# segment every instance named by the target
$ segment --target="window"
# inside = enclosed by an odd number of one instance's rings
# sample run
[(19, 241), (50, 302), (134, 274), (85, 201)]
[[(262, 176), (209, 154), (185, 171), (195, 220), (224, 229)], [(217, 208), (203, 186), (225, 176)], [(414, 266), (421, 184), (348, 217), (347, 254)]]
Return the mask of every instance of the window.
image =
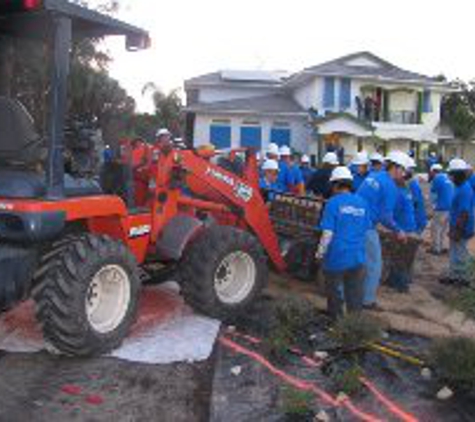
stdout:
[(351, 108), (351, 79), (347, 78), (342, 78), (340, 81), (340, 99), (339, 103), (340, 107), (340, 110), (345, 110), (349, 108)]
[(335, 78), (333, 77), (325, 77), (324, 80), (324, 86), (323, 107), (326, 108), (333, 108), (335, 104)]
[(214, 120), (210, 126), (210, 142), (218, 149), (226, 149), (231, 147), (231, 125), (229, 120), (224, 119), (222, 120)]
[(250, 147), (255, 148), (260, 150), (262, 145), (262, 128), (254, 123), (253, 125), (242, 126), (240, 130), (240, 143), (241, 147)]
[(271, 130), (270, 138), (270, 142), (275, 143), (280, 146), (291, 146), (291, 130), (290, 128), (280, 127), (273, 127)]
[(422, 112), (425, 113), (430, 113), (433, 111), (431, 97), (431, 93), (429, 90), (425, 90), (423, 93), (422, 100)]

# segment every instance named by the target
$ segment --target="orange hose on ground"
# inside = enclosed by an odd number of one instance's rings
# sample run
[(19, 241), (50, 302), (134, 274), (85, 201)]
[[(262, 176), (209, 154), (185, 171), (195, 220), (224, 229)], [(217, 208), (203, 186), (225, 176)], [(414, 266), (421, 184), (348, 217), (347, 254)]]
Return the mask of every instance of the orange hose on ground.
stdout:
[(365, 387), (369, 389), (372, 393), (388, 410), (403, 421), (406, 422), (418, 422), (418, 419), (416, 417), (405, 411), (399, 406), (387, 397), (381, 392), (377, 388), (371, 381), (364, 377), (360, 377), (360, 381)]
[[(381, 392), (378, 389), (371, 381), (364, 377), (360, 377), (360, 381), (375, 397), (379, 401), (392, 413), (404, 422), (418, 422), (417, 418), (404, 410)], [(320, 367), (322, 362), (318, 362), (311, 358), (306, 356), (298, 348), (293, 348), (292, 351), (302, 355), (301, 360), (310, 367)], [(258, 344), (262, 343), (262, 340), (252, 336), (236, 331), (231, 333), (248, 341), (253, 344)], [(353, 406), (352, 413), (358, 412), (358, 410)], [(348, 406), (352, 406), (350, 402)]]
[(353, 404), (349, 398), (339, 401), (326, 392), (315, 385), (309, 382), (288, 374), (272, 365), (269, 361), (259, 354), (244, 347), (225, 337), (220, 337), (219, 341), (221, 344), (238, 353), (249, 357), (266, 367), (269, 371), (283, 380), (287, 383), (300, 390), (313, 392), (316, 396), (328, 404), (334, 407), (339, 407), (343, 406), (355, 416), (364, 421), (369, 422), (382, 422), (382, 420), (373, 415), (364, 412), (360, 410)]

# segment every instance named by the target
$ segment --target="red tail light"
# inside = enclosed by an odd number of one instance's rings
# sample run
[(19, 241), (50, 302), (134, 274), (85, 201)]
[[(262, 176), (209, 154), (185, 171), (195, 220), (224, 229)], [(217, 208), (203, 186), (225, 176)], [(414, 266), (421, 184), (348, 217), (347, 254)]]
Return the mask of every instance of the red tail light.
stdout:
[(38, 8), (41, 6), (42, 0), (23, 0), (23, 5), (24, 9), (29, 10)]

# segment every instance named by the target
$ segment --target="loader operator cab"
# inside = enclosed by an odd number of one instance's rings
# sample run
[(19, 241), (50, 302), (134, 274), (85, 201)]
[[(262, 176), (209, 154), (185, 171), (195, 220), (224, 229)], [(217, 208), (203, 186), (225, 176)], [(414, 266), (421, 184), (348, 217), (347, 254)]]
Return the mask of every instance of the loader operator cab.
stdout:
[[(79, 178), (65, 172), (65, 125), (67, 110), (67, 90), (71, 47), (74, 42), (87, 38), (97, 38), (113, 35), (125, 36), (127, 50), (134, 51), (149, 47), (149, 37), (147, 32), (127, 24), (64, 0), (2, 0), (0, 4), (0, 37), (2, 42), (6, 43), (20, 39), (32, 41), (48, 52), (46, 60), (51, 61), (49, 73), (47, 114), (44, 135), (39, 134), (31, 115), (8, 83), (0, 91), (0, 198), (25, 199), (61, 199), (67, 197), (95, 195), (101, 193), (99, 186), (95, 181)], [(14, 78), (12, 62), (3, 60), (11, 70), (0, 69), (0, 77)]]

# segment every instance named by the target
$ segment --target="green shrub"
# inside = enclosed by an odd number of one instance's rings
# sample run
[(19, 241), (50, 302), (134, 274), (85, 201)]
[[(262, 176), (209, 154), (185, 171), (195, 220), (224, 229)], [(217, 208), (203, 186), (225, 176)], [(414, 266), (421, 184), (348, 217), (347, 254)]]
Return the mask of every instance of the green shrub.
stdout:
[(305, 391), (298, 390), (294, 388), (288, 387), (283, 387), (281, 390), (281, 410), (285, 415), (292, 416), (305, 416), (309, 415), (312, 411), (312, 405), (314, 401), (314, 397), (313, 393)]
[(333, 335), (343, 348), (349, 348), (349, 349), (362, 347), (367, 344), (381, 339), (382, 335), (382, 325), (380, 321), (367, 315), (360, 313), (362, 314), (349, 314), (338, 320), (334, 327)]
[(333, 381), (335, 390), (346, 394), (349, 396), (353, 396), (359, 393), (362, 389), (362, 385), (360, 381), (360, 378), (364, 373), (362, 369), (358, 364), (354, 363), (353, 365), (343, 371), (334, 373), (332, 376)]
[(269, 335), (263, 339), (262, 347), (265, 355), (273, 361), (279, 363), (284, 362), (290, 348), (293, 344), (293, 338), (292, 334), (287, 330), (278, 327), (271, 331)]
[(475, 340), (461, 337), (445, 339), (435, 342), (430, 352), (430, 358), (437, 375), (441, 380), (454, 388), (471, 389), (475, 389)]
[(318, 310), (311, 302), (301, 297), (293, 295), (279, 302), (276, 306), (275, 312), (276, 322), (279, 326), (283, 327), (289, 331), (296, 333), (308, 327), (313, 322), (315, 322), (318, 317)]

